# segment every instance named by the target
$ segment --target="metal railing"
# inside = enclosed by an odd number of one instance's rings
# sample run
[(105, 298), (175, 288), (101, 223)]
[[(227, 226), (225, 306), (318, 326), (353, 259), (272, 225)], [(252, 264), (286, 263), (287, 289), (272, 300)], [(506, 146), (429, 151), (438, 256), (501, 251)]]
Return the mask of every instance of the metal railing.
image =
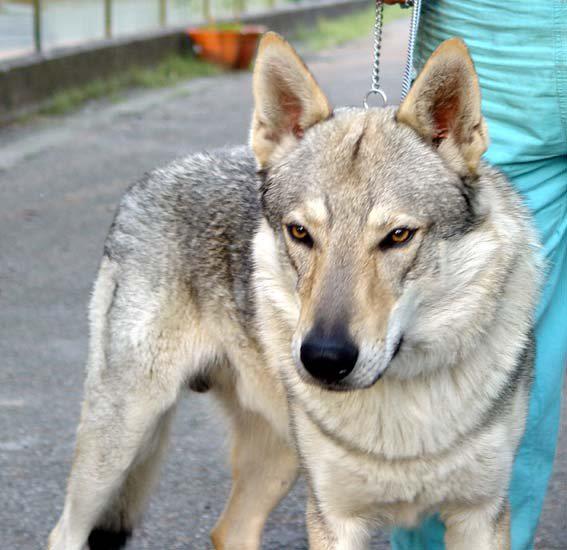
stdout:
[(42, 48), (42, 24), (41, 20), (42, 2), (41, 0), (33, 0), (33, 24), (34, 44), (36, 52), (41, 52)]
[[(43, 17), (49, 0), (31, 0), (33, 9), (33, 44), (34, 50), (38, 53), (43, 52), (46, 46), (44, 41), (45, 37)], [(103, 28), (100, 37), (111, 38), (115, 35), (113, 16), (114, 6), (121, 0), (100, 0), (103, 11)], [(197, 19), (208, 21), (212, 19), (214, 0), (200, 0), (200, 4), (197, 8), (199, 12), (195, 14)], [(168, 26), (169, 8), (168, 3), (172, 0), (155, 0), (158, 11), (158, 26), (163, 27)], [(237, 17), (247, 11), (247, 0), (224, 0), (224, 4), (229, 3), (232, 9), (233, 15)], [(277, 0), (259, 0), (267, 10), (274, 8)], [(297, 2), (302, 0), (278, 0), (281, 1)], [(80, 9), (80, 3), (77, 3), (77, 9)]]

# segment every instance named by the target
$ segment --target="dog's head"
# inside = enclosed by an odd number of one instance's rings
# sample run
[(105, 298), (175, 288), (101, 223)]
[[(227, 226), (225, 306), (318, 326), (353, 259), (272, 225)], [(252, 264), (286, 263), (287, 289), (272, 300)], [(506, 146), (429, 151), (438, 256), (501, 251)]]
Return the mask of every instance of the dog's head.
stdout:
[[(464, 43), (456, 38), (443, 43), (432, 56), (399, 109), (343, 109), (333, 112), (323, 92), (291, 46), (277, 34), (269, 33), (261, 41), (254, 74), (255, 107), (250, 140), (263, 178), (262, 197), (264, 211), (282, 261), (294, 277), (300, 310), (293, 343), (293, 351), (301, 376), (331, 389), (351, 389), (371, 386), (392, 363), (393, 375), (408, 376), (426, 368), (426, 363), (444, 359), (442, 349), (458, 350), (445, 339), (466, 337), (464, 316), (475, 314), (475, 298), (467, 287), (488, 259), (490, 245), (472, 237), (479, 215), (475, 210), (475, 183), (481, 157), (488, 143), (480, 106), (480, 94), (475, 70)], [(421, 350), (421, 361), (415, 361), (415, 350)]]

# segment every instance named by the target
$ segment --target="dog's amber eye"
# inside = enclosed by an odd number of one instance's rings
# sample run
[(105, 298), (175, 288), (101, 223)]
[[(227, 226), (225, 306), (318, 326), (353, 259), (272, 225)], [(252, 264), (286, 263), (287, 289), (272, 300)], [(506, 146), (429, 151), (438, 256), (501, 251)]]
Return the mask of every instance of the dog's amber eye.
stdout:
[(394, 247), (402, 245), (410, 241), (415, 234), (416, 230), (405, 227), (400, 227), (393, 230), (382, 240), (380, 244), (380, 248), (385, 249)]
[(292, 225), (290, 229), (291, 233), (291, 234), (294, 238), (298, 240), (302, 240), (306, 238), (308, 234), (304, 227), (300, 225)]
[(287, 228), (290, 235), (293, 239), (309, 246), (313, 245), (312, 244), (312, 240), (308, 232), (304, 226), (296, 224), (291, 224), (287, 226)]
[(407, 228), (397, 228), (392, 232), (391, 237), (392, 241), (397, 244), (403, 243), (409, 239), (411, 234), (410, 230)]

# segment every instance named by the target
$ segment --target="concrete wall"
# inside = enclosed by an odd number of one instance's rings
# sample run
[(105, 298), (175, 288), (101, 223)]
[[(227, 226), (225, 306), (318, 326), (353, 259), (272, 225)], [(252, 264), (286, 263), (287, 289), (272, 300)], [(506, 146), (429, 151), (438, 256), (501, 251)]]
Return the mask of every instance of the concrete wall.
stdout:
[[(92, 42), (79, 47), (56, 50), (0, 63), (0, 123), (9, 121), (25, 113), (32, 112), (47, 102), (48, 98), (56, 92), (82, 85), (90, 81), (108, 77), (134, 67), (148, 67), (156, 64), (172, 54), (188, 49), (189, 43), (183, 28), (177, 27), (121, 38)], [(369, 5), (368, 0), (331, 0), (314, 4), (281, 7), (266, 13), (243, 17), (241, 22), (262, 24), (285, 35), (290, 33), (300, 25), (313, 25), (319, 17), (335, 17), (365, 8)]]

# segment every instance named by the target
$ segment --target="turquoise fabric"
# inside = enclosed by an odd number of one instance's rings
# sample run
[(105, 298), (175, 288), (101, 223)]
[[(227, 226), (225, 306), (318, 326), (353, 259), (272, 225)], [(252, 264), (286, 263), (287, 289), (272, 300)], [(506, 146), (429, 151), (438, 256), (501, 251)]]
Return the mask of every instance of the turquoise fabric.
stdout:
[[(469, 47), (479, 76), (483, 99), (483, 112), (488, 123), (491, 144), (485, 158), (505, 172), (524, 197), (535, 217), (547, 263), (546, 283), (538, 312), (536, 331), (537, 346), (535, 379), (531, 394), (527, 428), (516, 459), (510, 489), (512, 512), (512, 550), (532, 549), (536, 530), (552, 468), (559, 428), (561, 395), (567, 352), (567, 0), (561, 0), (424, 0), (416, 57), (419, 68), (442, 40), (454, 36), (463, 37)], [(394, 550), (443, 549), (444, 528), (437, 517), (426, 519), (420, 528), (412, 531), (396, 530), (391, 538)]]

